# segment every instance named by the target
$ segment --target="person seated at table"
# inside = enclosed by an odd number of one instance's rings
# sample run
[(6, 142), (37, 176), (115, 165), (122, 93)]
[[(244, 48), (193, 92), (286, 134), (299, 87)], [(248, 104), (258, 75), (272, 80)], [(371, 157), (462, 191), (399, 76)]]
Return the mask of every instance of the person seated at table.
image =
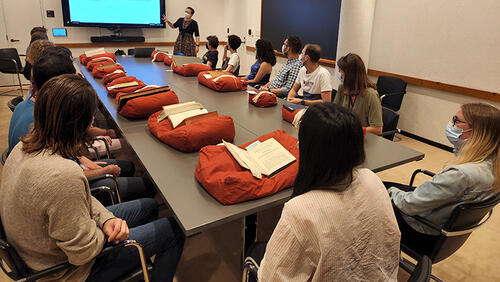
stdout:
[[(303, 66), (300, 70), (294, 85), (288, 94), (287, 101), (296, 104), (306, 105), (308, 106), (316, 103), (327, 102), (331, 102), (332, 88), (330, 74), (326, 69), (319, 65), (319, 61), (321, 57), (321, 49), (319, 45), (313, 44), (307, 44), (303, 49), (299, 60), (302, 62)], [(302, 93), (298, 93), (300, 89), (302, 89)]]
[(366, 69), (361, 57), (354, 53), (350, 53), (338, 59), (337, 63), (339, 71), (336, 77), (343, 83), (339, 85), (337, 94), (333, 102), (351, 110), (360, 120), (363, 127), (366, 127), (366, 131), (378, 135), (382, 134), (383, 129), (382, 110), (381, 102), (375, 84), (371, 83), (368, 78)]
[[(27, 51), (26, 58), (26, 62), (25, 66), (23, 70), (23, 74), (27, 80), (30, 80), (31, 76), (31, 72), (33, 64), (34, 64), (46, 49), (53, 47), (55, 47), (55, 44), (47, 40), (37, 40), (30, 44)], [(31, 87), (28, 91), (28, 96), (29, 96), (31, 89)]]
[(409, 216), (418, 215), (440, 226), (444, 225), (449, 219), (454, 209), (459, 205), (465, 203), (476, 203), (484, 201), (500, 193), (500, 125), (500, 110), (490, 105), (481, 103), (463, 104), (447, 125), (445, 131), (447, 138), (454, 146), (457, 153), (457, 158), (449, 163), (445, 168), (431, 179), (416, 187), (412, 187), (397, 183), (388, 182), (384, 183), (395, 206), (395, 210), (401, 232), (402, 242), (412, 242), (425, 247), (440, 234), (414, 220)]
[(215, 69), (218, 61), (218, 53), (217, 48), (219, 44), (219, 40), (218, 40), (217, 36), (208, 36), (207, 39), (206, 47), (208, 50), (205, 54), (202, 59), (203, 64), (207, 64), (208, 66), (212, 67), (213, 71)]
[[(32, 78), (33, 92), (31, 97), (20, 103), (16, 108), (11, 118), (9, 130), (9, 148), (12, 148), (9, 152), (18, 144), (22, 136), (27, 135), (34, 120), (33, 113), (36, 99), (39, 91), (45, 82), (51, 78), (63, 74), (75, 74), (75, 69), (73, 63), (67, 56), (47, 55), (44, 53), (38, 61), (33, 65)], [(144, 179), (139, 177), (132, 177), (135, 171), (134, 163), (126, 160), (104, 159), (94, 162), (82, 155), (77, 160), (87, 178), (91, 178), (108, 174), (119, 176), (117, 179), (122, 200), (125, 201), (142, 197), (153, 197), (155, 193), (154, 188), (146, 183)], [(91, 187), (107, 186), (111, 188), (115, 187), (115, 183), (110, 179), (104, 179), (100, 180), (92, 181)], [(105, 205), (110, 203), (109, 196), (105, 195), (98, 195)], [(90, 135), (89, 129), (87, 132)]]
[(34, 112), (34, 124), (32, 129), (14, 149), (5, 164), (1, 181), (0, 198), (0, 214), (6, 237), (30, 269), (37, 271), (58, 265), (67, 261), (75, 266), (52, 275), (49, 280), (56, 281), (112, 281), (140, 267), (140, 261), (136, 249), (124, 248), (96, 260), (95, 258), (107, 244), (129, 239), (139, 241), (147, 257), (155, 256), (152, 273), (152, 281), (172, 281), (178, 263), (183, 249), (184, 235), (174, 220), (165, 218), (157, 219), (158, 207), (153, 199), (141, 199), (104, 208), (89, 192), (89, 185), (82, 170), (75, 161), (86, 146), (85, 141), (89, 139), (86, 129), (90, 126), (97, 104), (96, 94), (92, 87), (85, 79), (73, 74), (66, 74), (49, 79), (38, 92)]
[(307, 110), (303, 117), (298, 130), (299, 168), (294, 185), (292, 197), (284, 206), (280, 219), (265, 249), (265, 253), (258, 271), (259, 281), (396, 281), (399, 263), (399, 252), (400, 234), (388, 194), (380, 179), (370, 169), (360, 168), (365, 159), (364, 139), (360, 121), (349, 111), (332, 103), (316, 103)]
[[(236, 35), (228, 35), (228, 41), (224, 48), (223, 59), (222, 70), (229, 72), (237, 76), (239, 75), (240, 63), (240, 59), (239, 55), (237, 51), (241, 44), (241, 39)], [(230, 54), (228, 58), (228, 54), (227, 56), (228, 50)]]
[(279, 97), (287, 97), (289, 92), (293, 86), (296, 80), (298, 74), (302, 65), (301, 61), (299, 60), (299, 56), (301, 52), (302, 43), (299, 37), (295, 36), (288, 36), (285, 40), (282, 47), (282, 53), (287, 56), (287, 61), (279, 71), (273, 81), (266, 84), (262, 89), (269, 91), (273, 93)]
[(272, 68), (276, 63), (276, 59), (272, 45), (270, 41), (262, 39), (258, 39), (256, 43), (256, 62), (251, 66), (250, 73), (244, 79), (250, 84), (266, 84), (270, 81), (270, 77), (272, 72)]

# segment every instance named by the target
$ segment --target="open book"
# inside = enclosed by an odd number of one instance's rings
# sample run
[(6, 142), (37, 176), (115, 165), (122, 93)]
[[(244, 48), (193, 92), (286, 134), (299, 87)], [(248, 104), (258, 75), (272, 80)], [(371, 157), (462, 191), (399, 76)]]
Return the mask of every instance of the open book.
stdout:
[(137, 86), (140, 84), (136, 81), (132, 81), (130, 82), (126, 82), (107, 87), (108, 92), (110, 90), (117, 89), (121, 89), (133, 86)]
[(106, 53), (106, 52), (105, 48), (96, 48), (98, 49), (94, 49), (86, 51), (83, 53), (88, 57), (90, 57), (95, 55), (102, 54)]
[(135, 98), (140, 97), (152, 95), (164, 92), (170, 91), (170, 87), (166, 86), (160, 87), (156, 85), (151, 85), (144, 87), (146, 88), (155, 87), (155, 88), (147, 90), (142, 90), (140, 89), (136, 91), (131, 93), (123, 94), (117, 99), (119, 99), (118, 104), (118, 110), (120, 110), (127, 102), (128, 101)]
[(226, 147), (236, 161), (243, 167), (250, 170), (253, 176), (259, 179), (262, 179), (262, 174), (266, 176), (271, 176), (277, 173), (295, 161), (297, 160), (292, 154), (277, 141), (273, 137), (263, 142), (256, 142), (247, 148), (247, 150), (242, 149), (231, 143), (223, 141), (224, 146)]
[(209, 113), (199, 102), (189, 101), (191, 102), (186, 102), (172, 105), (164, 106), (163, 111), (158, 117), (158, 122), (160, 122), (167, 117), (171, 123), (173, 128), (175, 128), (185, 121), (191, 118), (198, 116), (204, 115), (206, 117), (214, 116), (214, 113)]

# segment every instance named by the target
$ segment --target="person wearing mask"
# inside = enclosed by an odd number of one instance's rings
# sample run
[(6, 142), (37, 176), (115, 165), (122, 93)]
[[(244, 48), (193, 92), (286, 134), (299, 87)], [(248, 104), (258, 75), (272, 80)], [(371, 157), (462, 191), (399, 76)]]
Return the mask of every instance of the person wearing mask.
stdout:
[(412, 242), (423, 247), (428, 246), (431, 240), (436, 240), (439, 234), (408, 216), (418, 215), (440, 226), (444, 225), (449, 219), (454, 209), (459, 205), (465, 203), (476, 203), (484, 201), (500, 193), (500, 125), (500, 110), (490, 105), (481, 103), (470, 103), (462, 105), (458, 111), (451, 119), (446, 126), (445, 133), (450, 142), (454, 145), (457, 158), (449, 163), (445, 168), (431, 179), (416, 187), (411, 187), (402, 184), (389, 182), (385, 183), (395, 208), (396, 215), (402, 235), (402, 242)]
[[(319, 65), (319, 61), (321, 57), (321, 49), (319, 45), (311, 44), (307, 44), (303, 49), (299, 58), (303, 65), (303, 66), (300, 70), (294, 85), (290, 91), (289, 90), (287, 101), (295, 104), (299, 104), (308, 106), (316, 103), (327, 102), (331, 102), (332, 89), (330, 75), (326, 69)], [(300, 89), (302, 89), (302, 93), (298, 93)]]
[(295, 36), (288, 36), (285, 40), (282, 47), (282, 53), (287, 57), (287, 61), (279, 71), (273, 81), (265, 85), (262, 89), (269, 91), (279, 97), (287, 97), (289, 92), (292, 88), (295, 82), (301, 67), (302, 67), (302, 63), (300, 62), (299, 58), (302, 48), (302, 43), (299, 37)]
[[(184, 14), (184, 18), (180, 18), (174, 23), (170, 22), (163, 14), (162, 20), (168, 24), (171, 29), (179, 28), (179, 34), (176, 40), (174, 47), (174, 54), (181, 54), (185, 56), (196, 56), (199, 51), (200, 37), (198, 25), (197, 21), (193, 20), (192, 18), (195, 12), (195, 10), (191, 7), (187, 7)], [(195, 38), (196, 39), (192, 38), (194, 33)]]
[(217, 48), (219, 44), (219, 39), (215, 36), (208, 36), (207, 38), (207, 42), (206, 47), (208, 51), (205, 54), (202, 59), (203, 64), (207, 64), (208, 66), (212, 67), (213, 71), (215, 69), (218, 61), (218, 53)]
[(155, 256), (152, 272), (152, 281), (172, 281), (183, 249), (184, 235), (175, 221), (165, 218), (157, 219), (157, 205), (153, 199), (141, 199), (104, 208), (89, 192), (89, 186), (83, 172), (75, 161), (85, 147), (85, 141), (90, 138), (86, 129), (90, 126), (97, 107), (97, 96), (91, 85), (83, 78), (74, 74), (65, 74), (50, 79), (38, 92), (34, 113), (34, 124), (32, 129), (14, 149), (5, 164), (2, 174), (0, 194), (0, 214), (6, 237), (29, 268), (37, 271), (52, 267), (67, 261), (72, 264), (73, 268), (63, 270), (48, 277), (48, 281), (114, 281), (120, 277), (140, 267), (140, 261), (135, 250), (124, 248), (95, 260), (106, 245), (128, 239), (135, 240), (142, 245), (145, 254), (148, 258)]
[(272, 71), (272, 67), (276, 64), (276, 59), (272, 45), (270, 41), (262, 39), (258, 39), (256, 43), (256, 62), (251, 66), (250, 73), (244, 79), (250, 84), (259, 84), (261, 85), (266, 84), (269, 82)]
[(371, 170), (359, 167), (365, 159), (363, 130), (359, 121), (350, 111), (332, 103), (316, 103), (309, 107), (303, 117), (298, 131), (299, 147), (299, 169), (295, 180), (292, 197), (284, 206), (280, 219), (265, 249), (265, 253), (258, 269), (258, 281), (396, 281), (399, 265), (399, 250), (400, 234), (389, 197), (380, 179)]
[[(240, 46), (242, 42), (240, 38), (236, 35), (229, 35), (228, 38), (228, 42), (224, 49), (223, 60), (222, 70), (229, 72), (235, 75), (239, 75), (240, 63), (240, 58), (237, 50)], [(228, 57), (228, 52), (230, 53)]]
[(382, 134), (383, 129), (382, 110), (381, 102), (375, 85), (369, 81), (364, 63), (359, 55), (350, 53), (338, 59), (337, 63), (339, 71), (336, 76), (342, 83), (339, 87), (333, 103), (335, 103), (351, 110), (360, 120), (363, 127), (366, 127), (366, 131), (378, 135)]

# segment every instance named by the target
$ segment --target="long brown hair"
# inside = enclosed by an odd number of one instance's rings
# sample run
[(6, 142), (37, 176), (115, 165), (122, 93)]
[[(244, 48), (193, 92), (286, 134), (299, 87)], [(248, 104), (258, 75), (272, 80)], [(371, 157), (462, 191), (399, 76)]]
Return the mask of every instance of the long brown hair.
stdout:
[(481, 162), (489, 158), (493, 158), (495, 174), (495, 180), (493, 188), (500, 191), (500, 154), (499, 150), (500, 138), (500, 110), (490, 105), (482, 103), (469, 103), (461, 106), (461, 110), (465, 119), (470, 125), (472, 129), (472, 134), (458, 154), (457, 160), (452, 164), (460, 164), (474, 162)]
[(340, 58), (337, 62), (338, 67), (345, 73), (344, 77), (343, 88), (343, 94), (348, 95), (360, 95), (364, 94), (367, 88), (370, 87), (376, 89), (376, 85), (369, 81), (366, 69), (364, 64), (360, 56), (354, 53), (350, 53)]
[(91, 140), (87, 130), (91, 124), (97, 106), (96, 93), (92, 87), (85, 79), (73, 74), (65, 74), (50, 79), (42, 86), (37, 97), (34, 108), (34, 123), (28, 135), (20, 139), (23, 142), (22, 151), (28, 154), (36, 154), (46, 151), (52, 154), (58, 154), (65, 158), (73, 159), (79, 156), (86, 148), (86, 143)]
[(28, 62), (32, 65), (36, 64), (35, 63), (40, 57), (45, 50), (52, 47), (55, 47), (55, 44), (47, 40), (37, 40), (32, 43), (29, 46), (27, 54), (26, 61)]

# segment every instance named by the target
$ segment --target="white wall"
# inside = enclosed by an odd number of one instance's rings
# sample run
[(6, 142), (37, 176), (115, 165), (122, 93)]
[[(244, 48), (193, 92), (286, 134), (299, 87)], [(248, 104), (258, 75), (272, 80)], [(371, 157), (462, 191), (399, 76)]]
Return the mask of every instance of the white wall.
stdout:
[[(388, 0), (376, 1), (370, 50), (370, 58), (366, 63), (368, 68), (383, 71), (406, 75), (429, 80), (438, 81), (483, 90), (498, 92), (500, 88), (500, 52), (498, 52), (500, 44), (500, 19), (497, 14), (500, 9), (500, 0), (480, 0), (476, 1), (454, 0), (433, 1), (429, 0), (416, 1)], [(500, 109), (500, 103), (409, 85), (400, 113), (399, 128), (417, 135), (450, 146), (444, 135), (444, 126), (455, 113), (461, 104), (476, 101), (490, 103)], [(261, 0), (243, 0), (241, 5), (247, 12), (247, 27), (260, 31)], [(246, 74), (256, 54), (244, 50), (240, 53), (245, 53), (248, 61), (241, 69)], [(273, 74), (283, 65), (285, 59), (279, 58)], [(250, 38), (248, 45), (253, 47), (257, 38)], [(327, 68), (330, 72), (335, 85), (333, 68)], [(376, 83), (376, 78), (372, 77), (372, 81)]]

